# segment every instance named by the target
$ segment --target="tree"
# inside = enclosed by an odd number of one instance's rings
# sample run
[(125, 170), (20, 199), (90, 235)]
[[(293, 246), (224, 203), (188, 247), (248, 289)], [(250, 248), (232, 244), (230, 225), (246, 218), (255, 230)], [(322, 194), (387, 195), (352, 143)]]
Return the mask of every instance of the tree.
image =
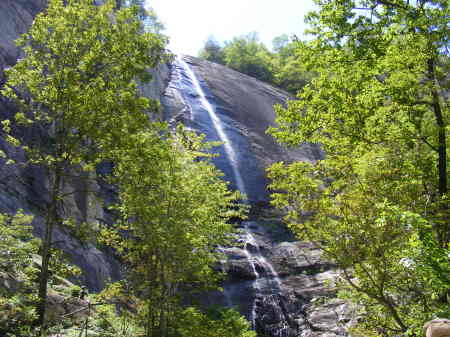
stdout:
[(282, 35), (274, 39), (273, 44), (273, 48), (274, 52), (270, 52), (264, 44), (259, 41), (257, 33), (250, 33), (250, 34), (232, 39), (223, 46), (211, 36), (207, 40), (204, 47), (199, 53), (199, 57), (209, 61), (224, 65), (238, 71), (281, 88), (294, 94), (312, 79), (314, 72), (306, 70), (301, 57), (301, 51), (304, 45), (302, 42), (296, 40), (292, 41), (287, 35)]
[(227, 41), (223, 47), (217, 42), (213, 36), (209, 37), (203, 48), (199, 53), (199, 57), (209, 61), (225, 65), (233, 69), (266, 82), (270, 83), (273, 79), (271, 54), (265, 46), (259, 40), (257, 32), (253, 32), (243, 36), (233, 38), (231, 41)]
[(239, 315), (239, 313), (232, 309), (209, 312), (205, 314), (192, 307), (188, 307), (183, 313), (178, 331), (182, 337), (255, 337), (256, 333), (250, 330), (250, 323), (243, 317)]
[(271, 168), (272, 188), (286, 192), (274, 194), (274, 203), (281, 207), (289, 206), (288, 220), (297, 234), (315, 242), (323, 248), (326, 255), (342, 268), (342, 276), (349, 288), (342, 294), (355, 300), (366, 312), (360, 326), (360, 335), (392, 336), (404, 333), (419, 335), (419, 327), (433, 315), (449, 316), (448, 303), (450, 299), (449, 258), (450, 239), (447, 178), (448, 174), (447, 137), (449, 117), (448, 100), (443, 93), (449, 84), (445, 69), (448, 64), (448, 4), (444, 1), (328, 1), (317, 1), (320, 10), (307, 16), (314, 38), (300, 52), (307, 69), (318, 74), (298, 95), (298, 100), (289, 102), (287, 108), (276, 107), (278, 126), (269, 131), (281, 141), (293, 145), (306, 141), (321, 144), (327, 155), (326, 159), (313, 164), (304, 163), (278, 164)]
[(188, 298), (189, 288), (196, 292), (207, 290), (214, 286), (218, 278), (212, 267), (217, 261), (217, 246), (227, 243), (233, 230), (232, 225), (227, 221), (232, 217), (239, 217), (243, 214), (234, 203), (240, 194), (228, 190), (226, 183), (220, 179), (222, 174), (208, 160), (198, 160), (209, 156), (203, 151), (209, 144), (203, 144), (202, 138), (180, 129), (177, 138), (163, 133), (158, 129), (136, 133), (130, 137), (131, 145), (115, 152), (114, 182), (119, 188), (119, 202), (117, 209), (121, 215), (120, 232), (105, 231), (103, 236), (110, 244), (121, 252), (127, 269), (128, 291), (134, 297), (138, 307), (139, 319), (147, 337), (163, 337), (172, 336), (179, 325), (179, 316), (181, 312), (181, 300)]
[(133, 134), (149, 121), (144, 111), (156, 109), (156, 104), (138, 95), (136, 80), (146, 81), (150, 79), (146, 70), (156, 65), (162, 58), (164, 43), (156, 34), (143, 33), (136, 6), (114, 11), (114, 1), (107, 1), (103, 6), (94, 6), (90, 0), (72, 0), (65, 6), (62, 0), (51, 0), (46, 11), (38, 15), (30, 31), (19, 39), (18, 44), (22, 48), (26, 56), (7, 72), (7, 82), (2, 93), (20, 104), (21, 111), (17, 113), (13, 122), (6, 120), (2, 122), (6, 132), (14, 131), (12, 125), (51, 131), (46, 135), (27, 143), (24, 137), (10, 135), (8, 139), (26, 151), (29, 163), (43, 166), (47, 172), (50, 196), (46, 212), (46, 229), (41, 248), (42, 260), (39, 289), (40, 302), (38, 306), (39, 325), (44, 326), (49, 261), (51, 257), (52, 235), (54, 228), (63, 224), (64, 218), (61, 207), (64, 197), (62, 186), (64, 179), (78, 171), (91, 172), (100, 161), (109, 159), (105, 154), (112, 148), (123, 145), (127, 134)]
[(116, 0), (117, 3), (116, 8), (120, 8), (123, 6), (128, 6), (126, 7), (135, 6), (137, 9), (139, 18), (142, 22), (146, 31), (157, 34), (161, 35), (165, 28), (161, 21), (159, 19), (156, 13), (153, 8), (148, 6), (145, 0)]
[(289, 37), (287, 34), (285, 34), (275, 37), (272, 41), (272, 44), (274, 52), (279, 53), (283, 51), (290, 43), (291, 42)]
[(307, 71), (302, 58), (302, 51), (305, 46), (303, 42), (296, 40), (291, 41), (287, 35), (283, 35), (274, 39), (273, 44), (274, 51), (272, 64), (273, 74), (273, 83), (277, 86), (293, 94), (295, 94), (307, 84), (311, 81), (314, 75), (314, 71)]
[(26, 215), (20, 210), (17, 214), (12, 216), (5, 214), (0, 214), (0, 278), (2, 285), (0, 292), (0, 333), (3, 335), (31, 335), (32, 331), (32, 322), (35, 318), (36, 314), (33, 306), (36, 294), (33, 290), (35, 285), (31, 280), (35, 277), (36, 269), (33, 265), (33, 254), (37, 254), (38, 248), (38, 244), (32, 235), (31, 216)]
[(232, 38), (233, 40), (226, 42), (223, 50), (225, 57), (225, 64), (229, 67), (233, 69), (266, 82), (272, 82), (273, 76), (271, 66), (271, 54), (262, 42), (260, 42), (257, 33), (253, 32), (244, 36)]
[(204, 46), (200, 52), (199, 53), (199, 57), (212, 62), (224, 65), (225, 63), (225, 57), (223, 48), (220, 44), (213, 36), (209, 36)]

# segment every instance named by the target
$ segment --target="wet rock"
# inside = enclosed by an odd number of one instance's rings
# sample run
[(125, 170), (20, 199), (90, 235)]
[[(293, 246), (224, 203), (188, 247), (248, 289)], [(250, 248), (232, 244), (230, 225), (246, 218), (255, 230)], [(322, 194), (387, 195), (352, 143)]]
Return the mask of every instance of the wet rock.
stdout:
[(3, 77), (3, 71), (5, 67), (13, 65), (20, 56), (21, 52), (16, 46), (14, 41), (22, 34), (26, 32), (33, 21), (36, 14), (43, 10), (46, 4), (46, 0), (4, 0), (0, 2), (0, 30), (1, 34), (0, 41), (0, 83), (2, 83)]
[(228, 247), (230, 248), (223, 249), (223, 251), (228, 257), (228, 259), (236, 259), (236, 260), (248, 258), (244, 250), (237, 247)]
[[(228, 256), (227, 264), (229, 277), (223, 286), (228, 297), (227, 300), (223, 299), (220, 303), (232, 303), (253, 322), (254, 327), (260, 337), (284, 337), (313, 336), (328, 337), (347, 336), (347, 327), (352, 324), (352, 313), (348, 305), (342, 301), (335, 299), (336, 292), (334, 286), (338, 274), (333, 265), (322, 259), (320, 250), (312, 244), (295, 241), (277, 241), (265, 227), (264, 222), (250, 225), (246, 222), (241, 225), (242, 231), (238, 240), (247, 250), (243, 248), (227, 248), (222, 251)], [(248, 241), (260, 243), (255, 245), (249, 245)], [(242, 296), (246, 292), (245, 303)], [(258, 248), (265, 245), (264, 250)], [(254, 267), (257, 273), (255, 278)]]
[[(222, 270), (227, 271), (228, 277), (223, 286), (224, 290), (220, 302), (235, 307), (251, 321), (259, 337), (297, 337), (304, 332), (345, 335), (335, 316), (326, 314), (331, 307), (319, 304), (317, 298), (331, 298), (336, 294), (329, 285), (336, 276), (331, 264), (322, 260), (320, 251), (311, 244), (297, 242), (281, 222), (282, 214), (268, 210), (265, 168), (273, 162), (281, 160), (289, 161), (300, 160), (315, 161), (323, 156), (318, 148), (311, 145), (305, 145), (298, 149), (286, 149), (279, 145), (265, 132), (268, 126), (274, 123), (273, 104), (284, 104), (289, 95), (266, 84), (221, 66), (191, 57), (185, 57), (186, 65), (181, 60), (172, 65), (171, 80), (165, 93), (163, 101), (166, 118), (172, 122), (180, 120), (191, 129), (206, 134), (206, 140), (227, 141), (233, 149), (227, 151), (223, 148), (217, 151), (222, 156), (214, 162), (225, 174), (225, 178), (230, 181), (233, 188), (239, 188), (247, 193), (252, 205), (251, 220), (240, 224), (234, 248), (222, 249), (228, 258)], [(204, 97), (213, 110), (205, 106)], [(239, 175), (245, 180), (240, 184)], [(317, 320), (316, 327), (311, 320)]]
[(251, 263), (246, 259), (242, 260), (233, 260), (231, 258), (227, 264), (226, 271), (231, 279), (244, 280), (253, 280), (257, 278), (257, 275), (255, 274), (255, 270)]
[[(245, 177), (246, 193), (248, 198), (254, 202), (268, 202), (267, 180), (265, 169), (274, 162), (281, 161), (291, 162), (295, 160), (315, 161), (324, 156), (317, 146), (305, 144), (295, 149), (289, 149), (277, 143), (266, 131), (268, 127), (274, 125), (275, 116), (273, 106), (277, 104), (285, 104), (286, 100), (292, 97), (285, 92), (255, 79), (220, 65), (186, 55), (183, 59), (193, 71), (208, 101), (213, 107), (222, 124), (224, 130), (233, 145), (236, 157), (235, 162), (241, 175)], [(207, 135), (207, 140), (217, 140), (214, 136), (214, 127), (207, 116), (199, 118), (198, 113), (193, 112), (199, 105), (199, 94), (193, 89), (194, 85), (183, 67), (181, 60), (171, 65), (171, 79), (161, 101), (164, 108), (164, 116), (172, 124), (181, 119), (189, 128)], [(224, 172), (227, 180), (231, 181), (232, 187), (237, 187), (232, 177), (234, 173), (227, 162), (223, 157), (215, 160), (216, 165)]]

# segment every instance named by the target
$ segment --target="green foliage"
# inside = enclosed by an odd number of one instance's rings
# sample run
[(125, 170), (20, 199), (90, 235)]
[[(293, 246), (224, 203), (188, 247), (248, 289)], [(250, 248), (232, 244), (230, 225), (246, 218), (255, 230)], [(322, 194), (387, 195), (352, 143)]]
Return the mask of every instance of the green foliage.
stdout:
[[(39, 290), (39, 321), (43, 328), (53, 231), (55, 225), (64, 225), (63, 216), (59, 210), (64, 200), (63, 186), (66, 175), (81, 172), (80, 177), (93, 170), (100, 161), (112, 159), (108, 156), (113, 148), (127, 145), (124, 135), (134, 133), (149, 121), (145, 112), (157, 110), (157, 103), (140, 96), (137, 89), (137, 81), (145, 82), (151, 79), (147, 69), (156, 66), (163, 57), (164, 39), (153, 33), (145, 32), (139, 17), (139, 6), (133, 6), (116, 10), (117, 3), (111, 0), (100, 6), (95, 6), (91, 0), (74, 0), (65, 5), (63, 0), (51, 0), (46, 11), (37, 16), (31, 29), (18, 40), (18, 46), (23, 49), (25, 56), (6, 72), (7, 82), (2, 92), (20, 105), (21, 111), (15, 115), (14, 124), (23, 127), (49, 130), (48, 136), (29, 141), (9, 135), (10, 142), (26, 151), (29, 163), (40, 165), (46, 169), (49, 182), (50, 200), (47, 209), (45, 237), (41, 246), (42, 262)], [(4, 131), (8, 133), (13, 130), (9, 121), (3, 121)]]
[(32, 331), (32, 323), (36, 318), (34, 307), (36, 299), (35, 285), (33, 281), (36, 279), (37, 270), (33, 263), (33, 255), (37, 254), (39, 242), (33, 238), (31, 222), (33, 217), (25, 214), (21, 210), (17, 214), (12, 216), (4, 214), (0, 214), (0, 313), (0, 334), (3, 336), (18, 336), (31, 335)]
[[(77, 271), (65, 264), (59, 264), (61, 255), (52, 248), (52, 233), (55, 226), (65, 226), (83, 240), (87, 239), (91, 224), (65, 216), (60, 212), (65, 198), (63, 187), (67, 175), (91, 178), (97, 164), (105, 160), (114, 162), (113, 176), (110, 181), (118, 187), (118, 203), (115, 209), (121, 218), (115, 230), (105, 229), (97, 236), (105, 243), (113, 245), (127, 266), (127, 281), (108, 290), (110, 295), (123, 298), (122, 305), (134, 305), (137, 310), (135, 315), (126, 310), (117, 318), (112, 305), (102, 305), (89, 319), (89, 334), (103, 336), (131, 336), (144, 333), (148, 336), (170, 336), (179, 326), (175, 320), (181, 313), (181, 289), (199, 291), (212, 288), (220, 277), (211, 270), (217, 259), (216, 247), (227, 243), (233, 228), (228, 222), (230, 218), (243, 217), (243, 207), (235, 204), (241, 195), (229, 191), (219, 172), (208, 159), (207, 150), (213, 145), (204, 143), (202, 138), (180, 128), (176, 136), (169, 134), (162, 123), (151, 123), (146, 113), (159, 109), (158, 104), (139, 95), (136, 83), (150, 80), (147, 70), (164, 58), (164, 38), (148, 31), (159, 31), (158, 23), (151, 23), (157, 29), (144, 29), (141, 20), (156, 19), (143, 11), (143, 1), (107, 1), (104, 5), (94, 6), (90, 0), (74, 0), (65, 5), (63, 1), (53, 0), (45, 13), (38, 15), (31, 29), (18, 42), (26, 56), (7, 72), (8, 80), (3, 93), (20, 105), (21, 110), (12, 121), (2, 121), (3, 128), (12, 144), (25, 150), (30, 163), (44, 167), (48, 174), (50, 194), (45, 238), (41, 244), (42, 264), (39, 280), (39, 299), (28, 303), (37, 305), (42, 334), (63, 329), (68, 336), (78, 334), (64, 322), (48, 330), (44, 321), (47, 284), (57, 284), (62, 276)], [(45, 137), (30, 140), (14, 132), (16, 126), (50, 130)], [(249, 327), (241, 318), (229, 314), (222, 316), (240, 331)], [(26, 258), (16, 251), (16, 259), (10, 259), (10, 269)], [(27, 308), (21, 306), (23, 312), (28, 313)], [(15, 225), (15, 218), (9, 222)]]
[(223, 310), (212, 312), (206, 314), (201, 312), (195, 308), (189, 307), (183, 311), (182, 316), (180, 319), (180, 327), (178, 330), (180, 337), (255, 337), (256, 335), (255, 331), (250, 331), (250, 323), (236, 311), (232, 309)]
[(257, 33), (253, 32), (243, 36), (233, 38), (233, 40), (225, 42), (225, 46), (221, 47), (219, 43), (212, 37), (209, 37), (205, 44), (204, 48), (200, 51), (199, 56), (207, 60), (225, 65), (233, 69), (266, 82), (271, 82), (273, 78), (271, 54), (267, 48), (259, 40)]
[(309, 142), (320, 144), (327, 154), (326, 159), (315, 163), (276, 164), (270, 170), (274, 190), (285, 191), (274, 194), (274, 204), (289, 209), (286, 219), (297, 235), (315, 242), (323, 248), (327, 256), (342, 268), (343, 288), (342, 295), (355, 301), (364, 313), (358, 329), (358, 335), (393, 336), (402, 333), (418, 336), (422, 323), (436, 315), (448, 317), (450, 286), (449, 243), (450, 239), (447, 179), (448, 174), (446, 149), (449, 143), (447, 135), (449, 117), (448, 100), (441, 92), (449, 83), (444, 71), (449, 58), (441, 52), (448, 45), (447, 22), (448, 9), (441, 0), (422, 3), (371, 1), (319, 1), (319, 11), (308, 16), (314, 39), (297, 50), (307, 70), (318, 74), (298, 95), (298, 100), (289, 102), (287, 108), (276, 107), (278, 127), (269, 130), (278, 140), (293, 145)]
[(145, 31), (153, 33), (158, 34), (160, 38), (166, 39), (166, 37), (163, 37), (162, 33), (165, 29), (164, 25), (162, 24), (153, 8), (152, 8), (147, 5), (145, 0), (116, 0), (116, 2), (119, 1), (120, 5), (128, 7), (135, 6), (137, 10), (138, 16), (144, 26)]
[[(22, 103), (23, 111), (16, 115), (16, 122), (21, 125), (36, 123), (48, 127), (55, 123), (52, 143), (57, 145), (49, 148), (34, 143), (29, 146), (29, 154), (33, 163), (49, 165), (54, 165), (59, 162), (70, 164), (80, 164), (87, 170), (92, 170), (92, 156), (93, 148), (101, 149), (120, 139), (118, 133), (125, 131), (133, 131), (139, 123), (147, 121), (142, 111), (153, 107), (148, 99), (138, 96), (136, 79), (150, 80), (146, 68), (155, 66), (161, 59), (163, 43), (154, 33), (140, 33), (141, 25), (136, 18), (136, 7), (127, 8), (117, 12), (114, 23), (111, 19), (113, 8), (111, 1), (100, 7), (94, 6), (91, 1), (79, 0), (70, 2), (70, 6), (64, 6), (62, 1), (51, 1), (46, 12), (38, 15), (30, 31), (18, 41), (18, 45), (23, 48), (26, 56), (7, 72), (8, 82), (4, 94)], [(29, 99), (20, 95), (14, 88), (19, 88), (32, 98)]]
[(252, 33), (235, 38), (230, 41), (225, 42), (223, 47), (211, 36), (210, 36), (198, 56), (209, 61), (225, 65), (233, 69), (271, 84), (279, 87), (294, 94), (305, 85), (310, 82), (313, 76), (313, 72), (306, 71), (301, 57), (298, 51), (303, 48), (303, 43), (297, 40), (293, 41), (285, 34), (274, 39), (273, 44), (274, 52), (269, 51), (267, 47), (259, 41), (257, 33)]
[(226, 64), (225, 59), (224, 49), (223, 48), (220, 44), (213, 36), (209, 36), (204, 46), (200, 52), (199, 53), (199, 57), (212, 62), (224, 65)]
[(260, 42), (257, 33), (251, 33), (247, 35), (233, 38), (230, 42), (226, 42), (223, 51), (226, 65), (235, 70), (269, 83), (273, 80), (273, 75), (271, 58), (271, 54), (264, 44)]
[(16, 215), (12, 216), (4, 214), (0, 214), (0, 270), (3, 272), (15, 274), (26, 272), (26, 269), (32, 265), (33, 259), (32, 255), (37, 254), (39, 242), (32, 235), (32, 228), (31, 224), (33, 217), (29, 215), (25, 215), (21, 209)]
[(149, 129), (129, 136), (130, 146), (115, 151), (114, 183), (119, 187), (119, 203), (116, 208), (123, 220), (116, 226), (122, 233), (105, 229), (101, 236), (105, 243), (115, 247), (121, 253), (127, 267), (128, 292), (134, 299), (138, 308), (137, 318), (145, 328), (147, 336), (169, 336), (176, 327), (176, 318), (180, 310), (181, 289), (183, 289), (183, 296), (187, 296), (188, 289), (198, 292), (215, 286), (218, 276), (211, 267), (217, 260), (216, 247), (227, 243), (233, 228), (228, 222), (229, 218), (243, 216), (240, 207), (235, 207), (234, 201), (238, 199), (239, 194), (228, 190), (226, 183), (219, 178), (223, 175), (207, 160), (208, 154), (204, 151), (212, 145), (203, 143), (203, 138), (179, 128), (177, 136), (162, 133), (160, 129), (155, 130)]
[(305, 43), (295, 40), (292, 41), (285, 35), (274, 39), (273, 46), (275, 51), (272, 62), (274, 75), (273, 84), (293, 94), (295, 94), (313, 79), (314, 75), (314, 71), (307, 71), (303, 60), (301, 51), (305, 47)]

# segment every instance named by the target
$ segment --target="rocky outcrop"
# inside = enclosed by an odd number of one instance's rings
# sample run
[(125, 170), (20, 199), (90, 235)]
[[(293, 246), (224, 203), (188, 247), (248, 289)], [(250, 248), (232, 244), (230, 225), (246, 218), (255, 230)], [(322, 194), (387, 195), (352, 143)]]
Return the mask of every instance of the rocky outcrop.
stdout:
[(450, 337), (450, 320), (438, 318), (428, 322), (424, 325), (423, 329), (426, 336), (427, 337)]
[(323, 153), (318, 146), (307, 144), (294, 148), (288, 148), (277, 143), (274, 138), (267, 134), (267, 127), (275, 125), (274, 105), (279, 104), (284, 105), (287, 99), (294, 99), (290, 94), (261, 81), (218, 64), (187, 56), (186, 60), (192, 67), (194, 71), (205, 83), (211, 94), (211, 98), (215, 102), (217, 110), (220, 114), (232, 119), (236, 123), (235, 127), (239, 128), (248, 139), (255, 157), (265, 168), (274, 162), (283, 161), (289, 162), (298, 160), (307, 161), (315, 161), (323, 157)]
[[(231, 305), (236, 307), (251, 319), (260, 336), (291, 337), (303, 336), (328, 337), (347, 336), (347, 328), (354, 323), (352, 309), (344, 301), (336, 299), (335, 281), (338, 273), (334, 265), (322, 259), (320, 250), (310, 243), (296, 241), (284, 224), (279, 221), (279, 214), (271, 217), (260, 217), (243, 224), (250, 227), (252, 238), (250, 245), (245, 245), (246, 241), (245, 235), (239, 237), (237, 246), (222, 249), (228, 258), (221, 268), (229, 274), (224, 284), (224, 294), (216, 294), (224, 305)], [(267, 208), (263, 211), (268, 215), (275, 212)], [(255, 268), (251, 265), (252, 258), (255, 263)], [(259, 257), (255, 252), (259, 252), (263, 258)], [(272, 265), (273, 270), (267, 266)]]

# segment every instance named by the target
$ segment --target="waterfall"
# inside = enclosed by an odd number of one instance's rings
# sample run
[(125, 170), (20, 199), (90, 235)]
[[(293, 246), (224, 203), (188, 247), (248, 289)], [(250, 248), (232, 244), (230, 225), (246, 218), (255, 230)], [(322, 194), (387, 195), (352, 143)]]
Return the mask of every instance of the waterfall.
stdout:
[[(223, 143), (221, 155), (225, 157), (225, 161), (224, 165), (228, 165), (231, 171), (227, 178), (233, 181), (236, 188), (243, 194), (247, 194), (245, 183), (239, 168), (239, 156), (235, 149), (236, 145), (232, 141), (226, 131), (226, 127), (210, 102), (199, 80), (189, 65), (185, 62), (181, 56), (178, 56), (175, 63), (175, 87), (180, 91), (186, 106), (189, 110), (191, 114), (191, 120), (194, 124), (201, 125), (197, 128), (206, 134), (208, 140), (219, 141)], [(271, 263), (265, 258), (260, 249), (259, 245), (251, 228), (252, 222), (244, 222), (240, 239), (243, 246), (243, 251), (254, 275), (253, 286), (255, 294), (249, 315), (254, 329), (256, 328), (257, 312), (257, 302), (258, 296), (264, 302), (274, 301), (273, 297), (281, 294), (282, 281)], [(225, 288), (224, 293), (225, 300), (228, 306), (232, 306), (232, 296)], [(286, 336), (282, 327), (276, 335), (276, 337), (282, 337)], [(286, 320), (282, 323), (287, 326)], [(224, 248), (219, 248), (223, 251), (227, 250)], [(183, 90), (189, 92), (183, 94)]]
[[(238, 169), (237, 162), (238, 164), (236, 153), (226, 133), (220, 120), (216, 114), (214, 109), (208, 100), (197, 78), (190, 67), (182, 58), (178, 56), (177, 61), (185, 72), (190, 80), (192, 81), (192, 84), (196, 92), (199, 96), (199, 100), (201, 105), (207, 112), (219, 137), (219, 140), (223, 142), (224, 149), (231, 166), (235, 180), (237, 188), (244, 194), (246, 194), (245, 186), (241, 175)], [(194, 110), (193, 117), (195, 121), (196, 116)]]

